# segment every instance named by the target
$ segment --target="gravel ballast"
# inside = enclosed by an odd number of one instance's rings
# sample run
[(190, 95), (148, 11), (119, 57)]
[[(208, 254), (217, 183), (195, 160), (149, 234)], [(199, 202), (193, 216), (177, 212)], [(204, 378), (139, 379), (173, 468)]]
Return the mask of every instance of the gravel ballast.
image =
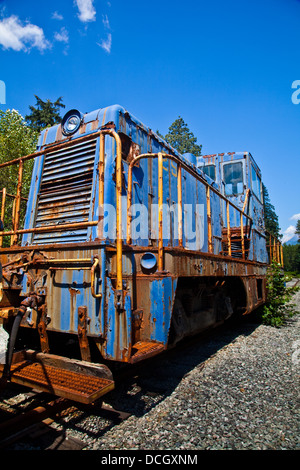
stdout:
[[(232, 342), (219, 349), (217, 344), (220, 339), (215, 333), (212, 340), (207, 342), (209, 349), (217, 351), (212, 358), (206, 361), (204, 369), (200, 364), (186, 374), (172, 393), (147, 413), (140, 417), (133, 416), (94, 442), (93, 449), (197, 450), (210, 449), (222, 449), (291, 450), (299, 448), (299, 402), (300, 316), (296, 315), (287, 326), (279, 329), (262, 325), (243, 325), (244, 331)], [(185, 352), (183, 362), (194, 361), (199, 351), (199, 346), (195, 346)], [(300, 292), (295, 297), (299, 310), (300, 300)]]
[[(52, 427), (63, 432), (67, 436), (84, 441), (86, 450), (132, 450), (173, 451), (222, 450), (299, 450), (299, 379), (300, 357), (300, 314), (289, 321), (287, 326), (278, 329), (256, 323), (251, 318), (236, 325), (229, 325), (219, 330), (214, 330), (197, 343), (173, 355), (164, 357), (153, 364), (149, 363), (136, 377), (127, 380), (104, 398), (105, 405), (132, 415), (120, 423), (113, 422), (110, 416), (99, 412), (98, 408), (81, 409), (53, 423)], [(293, 298), (300, 313), (300, 291)], [(25, 449), (27, 444), (17, 443), (13, 449)], [(35, 442), (32, 449), (39, 449), (39, 443)]]

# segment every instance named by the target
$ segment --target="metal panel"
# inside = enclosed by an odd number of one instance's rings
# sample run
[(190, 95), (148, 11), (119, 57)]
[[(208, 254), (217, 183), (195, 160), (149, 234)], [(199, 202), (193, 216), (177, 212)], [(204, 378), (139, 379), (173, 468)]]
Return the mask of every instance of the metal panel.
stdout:
[[(47, 154), (44, 164), (43, 173), (39, 195), (35, 225), (37, 227), (58, 224), (64, 224), (80, 222), (87, 222), (89, 219), (89, 215), (94, 164), (96, 147), (96, 139), (79, 144), (74, 143), (72, 147)], [(87, 228), (64, 232), (44, 233), (36, 234), (33, 240), (33, 244), (37, 244), (67, 242), (79, 242), (86, 241), (87, 237)]]

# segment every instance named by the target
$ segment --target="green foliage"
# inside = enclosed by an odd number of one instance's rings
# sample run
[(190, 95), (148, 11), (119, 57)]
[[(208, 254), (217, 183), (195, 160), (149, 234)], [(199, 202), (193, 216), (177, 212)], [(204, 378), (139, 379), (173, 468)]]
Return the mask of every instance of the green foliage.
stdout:
[(164, 138), (157, 130), (158, 135), (163, 138), (174, 148), (181, 154), (187, 153), (191, 153), (197, 156), (201, 156), (202, 145), (197, 145), (197, 139), (194, 135), (189, 129), (187, 125), (181, 117), (179, 116), (173, 123), (169, 128), (168, 132)]
[(262, 184), (263, 190), (263, 195), (264, 213), (265, 229), (277, 238), (280, 238), (280, 230), (277, 213), (276, 215), (274, 206), (271, 204), (270, 199), (267, 188), (264, 184)]
[[(24, 121), (23, 117), (16, 110), (7, 110), (6, 112), (0, 111), (0, 163), (2, 163), (10, 161), (35, 152), (38, 139), (38, 133), (31, 129)], [(16, 188), (18, 177), (18, 165), (14, 165), (5, 169), (1, 169), (0, 176), (0, 189), (6, 186), (7, 192), (14, 194)], [(31, 173), (33, 162), (29, 160), (28, 165), (25, 165), (23, 177), (23, 195), (27, 196), (29, 190), (31, 178)]]
[[(23, 118), (16, 110), (8, 110), (4, 112), (0, 110), (0, 163), (10, 161), (32, 153), (36, 150), (38, 134), (25, 123)], [(8, 167), (1, 168), (0, 175), (0, 197), (3, 188), (6, 188), (8, 194), (16, 195), (18, 176), (18, 165), (12, 165)], [(22, 193), (22, 197), (27, 198), (29, 191), (33, 164), (33, 160), (29, 160), (24, 163)], [(5, 229), (8, 230), (12, 228), (12, 216), (13, 198), (8, 196), (6, 202), (4, 224)], [(25, 213), (26, 201), (22, 201), (21, 210), (21, 223)]]
[(284, 269), (289, 272), (300, 273), (300, 243), (292, 245), (284, 244), (283, 247)]
[(300, 220), (298, 220), (296, 225), (296, 229), (295, 233), (298, 237), (298, 243), (296, 244), (284, 244), (283, 247), (284, 265), (285, 271), (292, 272), (296, 273), (294, 274), (300, 273)]
[(30, 105), (31, 114), (25, 116), (26, 121), (28, 122), (31, 128), (39, 132), (46, 127), (54, 125), (61, 122), (61, 117), (59, 113), (60, 108), (65, 108), (65, 106), (62, 102), (62, 97), (59, 97), (53, 104), (50, 100), (44, 101), (35, 94), (36, 102), (36, 107)]
[(267, 301), (262, 312), (262, 320), (264, 324), (276, 327), (280, 327), (286, 324), (287, 320), (296, 314), (295, 305), (291, 303), (292, 296), (299, 288), (291, 287), (286, 287), (287, 277), (283, 275), (282, 267), (277, 262), (273, 262), (268, 269), (267, 278)]
[(295, 233), (298, 237), (298, 243), (300, 243), (300, 220), (298, 220), (296, 225), (296, 229)]

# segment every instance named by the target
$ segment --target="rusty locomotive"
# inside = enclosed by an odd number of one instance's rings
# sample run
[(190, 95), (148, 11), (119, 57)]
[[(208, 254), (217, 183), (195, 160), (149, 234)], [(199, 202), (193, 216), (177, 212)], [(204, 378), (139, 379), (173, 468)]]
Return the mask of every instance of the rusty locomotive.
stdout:
[[(216, 154), (199, 157), (189, 154), (182, 155), (122, 107), (115, 105), (83, 115), (75, 109), (67, 113), (60, 124), (46, 129), (41, 133), (36, 153), (0, 165), (18, 167), (18, 179), (14, 196), (2, 189), (2, 222), (5, 216), (7, 198), (12, 199), (12, 227), (2, 227), (0, 252), (2, 269), (0, 320), (9, 336), (6, 358), (2, 366), (2, 382), (11, 381), (85, 403), (95, 400), (114, 388), (114, 379), (109, 364), (133, 364), (155, 355), (174, 345), (182, 338), (218, 324), (234, 315), (245, 315), (265, 302), (266, 294), (265, 276), (270, 257), (281, 260), (280, 245), (265, 233), (260, 169), (249, 152)], [(29, 196), (24, 198), (22, 180), (24, 166), (28, 160), (34, 160)], [(27, 206), (22, 218), (22, 204)]]

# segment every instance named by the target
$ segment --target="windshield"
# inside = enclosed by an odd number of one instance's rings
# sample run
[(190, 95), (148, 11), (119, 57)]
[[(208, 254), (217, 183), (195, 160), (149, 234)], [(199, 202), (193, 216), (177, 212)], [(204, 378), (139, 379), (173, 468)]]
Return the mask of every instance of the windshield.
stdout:
[(225, 194), (228, 195), (239, 194), (243, 193), (243, 169), (242, 162), (235, 162), (237, 163), (224, 164), (223, 169), (225, 188)]
[(251, 176), (252, 178), (252, 188), (254, 193), (261, 202), (261, 181), (255, 170), (253, 166), (251, 166), (252, 172)]
[(202, 167), (203, 172), (208, 176), (215, 181), (216, 177), (216, 172), (215, 165), (210, 165)]

